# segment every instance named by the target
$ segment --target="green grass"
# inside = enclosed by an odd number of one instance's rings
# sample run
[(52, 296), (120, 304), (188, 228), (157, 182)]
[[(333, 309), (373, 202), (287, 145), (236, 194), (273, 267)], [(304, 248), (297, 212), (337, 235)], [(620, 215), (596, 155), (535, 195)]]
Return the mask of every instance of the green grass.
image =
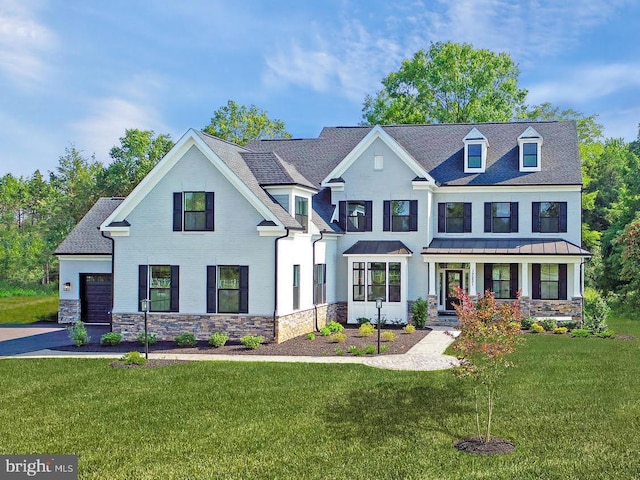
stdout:
[(53, 295), (58, 293), (58, 285), (53, 283), (46, 285), (40, 285), (40, 284), (25, 286), (13, 285), (0, 281), (0, 298), (35, 296)]
[(36, 322), (40, 320), (55, 320), (58, 309), (58, 294), (48, 294), (50, 295), (0, 297), (0, 324), (27, 324)]
[[(639, 478), (637, 450), (640, 439), (640, 340), (608, 340), (528, 335), (516, 356), (518, 367), (508, 371), (497, 400), (493, 434), (516, 442), (516, 452), (497, 456), (476, 456), (459, 452), (451, 446), (459, 439), (474, 435), (472, 387), (449, 372), (394, 372), (353, 365), (196, 362), (157, 369), (111, 369), (108, 360), (57, 359), (12, 359), (0, 361), (0, 453), (79, 454), (80, 479), (450, 479), (562, 479)], [(620, 333), (640, 334), (640, 321), (614, 316), (610, 326)]]

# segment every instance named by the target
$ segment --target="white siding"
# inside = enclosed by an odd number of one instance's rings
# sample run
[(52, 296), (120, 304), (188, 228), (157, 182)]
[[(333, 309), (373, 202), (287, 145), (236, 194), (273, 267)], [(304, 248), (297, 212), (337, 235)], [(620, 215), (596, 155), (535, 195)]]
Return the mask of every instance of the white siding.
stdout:
[[(80, 300), (80, 294), (79, 289), (80, 283), (80, 273), (111, 273), (111, 261), (110, 256), (94, 257), (73, 257), (67, 256), (65, 257), (60, 257), (59, 266), (59, 289), (60, 299), (65, 300)], [(64, 284), (68, 282), (71, 287), (69, 291), (64, 291)]]

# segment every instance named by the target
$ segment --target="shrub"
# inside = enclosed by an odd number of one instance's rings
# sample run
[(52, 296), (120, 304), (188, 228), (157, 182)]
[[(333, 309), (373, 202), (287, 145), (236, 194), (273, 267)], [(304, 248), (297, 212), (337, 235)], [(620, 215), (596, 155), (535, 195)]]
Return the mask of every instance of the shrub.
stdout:
[(531, 327), (531, 331), (534, 333), (541, 333), (545, 331), (544, 327), (537, 323), (534, 323)]
[(241, 339), (241, 343), (248, 349), (256, 349), (261, 345), (264, 340), (265, 339), (261, 336), (256, 336), (246, 335), (248, 336), (243, 336)]
[(397, 339), (397, 335), (392, 331), (386, 330), (388, 331), (385, 331), (381, 332), (381, 340), (385, 342), (393, 342)]
[[(153, 334), (154, 333), (149, 333), (147, 336), (148, 344), (151, 345), (157, 343), (157, 335)], [(145, 335), (144, 333), (140, 333), (137, 337), (137, 341), (142, 345), (146, 344), (145, 343)]]
[(214, 332), (209, 338), (208, 343), (216, 348), (217, 348), (221, 347), (225, 345), (229, 338), (229, 335), (219, 332)]
[(325, 326), (319, 330), (319, 334), (322, 336), (328, 336), (332, 333), (329, 327)]
[(408, 324), (403, 327), (403, 331), (408, 334), (411, 334), (415, 332), (416, 331), (416, 327), (415, 326), (411, 324)]
[(376, 347), (373, 345), (365, 345), (364, 349), (364, 353), (368, 355), (375, 354), (377, 350), (376, 351)]
[(358, 325), (367, 324), (367, 323), (371, 323), (370, 319), (366, 317), (360, 317), (356, 320), (358, 324)]
[(567, 327), (557, 327), (553, 330), (554, 334), (558, 334), (563, 335), (561, 334), (566, 334), (568, 330)]
[(528, 318), (523, 318), (521, 321), (521, 329), (526, 330), (530, 330), (532, 326), (535, 322), (535, 318), (533, 317), (526, 317)]
[(330, 331), (334, 333), (341, 332), (344, 330), (344, 326), (341, 324), (335, 321), (330, 321), (326, 326)]
[(375, 328), (372, 324), (368, 323), (364, 323), (362, 324), (361, 324), (358, 330), (360, 335), (365, 337), (370, 336), (374, 333), (375, 329)]
[(589, 330), (583, 329), (575, 329), (571, 331), (571, 337), (577, 337), (584, 338), (592, 336), (591, 332)]
[(380, 353), (387, 353), (389, 351), (390, 347), (387, 345), (381, 345), (380, 349)]
[(364, 355), (364, 351), (361, 349), (353, 345), (350, 345), (347, 351), (355, 356), (362, 356)]
[(70, 340), (78, 347), (86, 344), (90, 342), (90, 337), (87, 331), (83, 322), (79, 321), (68, 327), (68, 332)]
[(596, 334), (597, 337), (604, 338), (608, 339), (615, 338), (616, 335), (614, 331), (609, 329), (605, 330)]
[(121, 362), (128, 365), (138, 365), (142, 366), (142, 365), (146, 364), (147, 360), (141, 353), (136, 351), (132, 351), (124, 354), (120, 359)]
[(345, 355), (344, 354), (344, 350), (343, 350), (340, 348), (336, 347), (334, 351), (335, 354), (339, 356)]
[(560, 324), (565, 327), (569, 330), (569, 331), (579, 328), (579, 322), (575, 321), (564, 321)]
[(411, 311), (413, 316), (413, 322), (417, 328), (424, 328), (427, 318), (427, 313), (428, 305), (426, 301), (419, 296), (413, 303), (411, 307)]
[(109, 332), (102, 335), (100, 341), (101, 345), (113, 346), (118, 345), (122, 340), (122, 335), (116, 332)]
[(336, 343), (343, 343), (347, 340), (347, 335), (341, 332), (337, 332), (332, 334), (329, 338), (331, 342)]
[(545, 318), (537, 323), (543, 327), (545, 331), (552, 331), (558, 326), (556, 320), (551, 318)]
[(606, 301), (598, 291), (592, 288), (586, 288), (584, 294), (584, 328), (591, 330), (595, 333), (601, 332), (607, 330), (607, 324), (606, 322), (610, 309)]
[(316, 334), (312, 332), (306, 335), (306, 339), (311, 340), (315, 340), (316, 336)]
[(188, 347), (192, 347), (196, 346), (197, 342), (194, 334), (190, 333), (184, 333), (175, 337), (175, 341), (178, 346), (182, 348)]

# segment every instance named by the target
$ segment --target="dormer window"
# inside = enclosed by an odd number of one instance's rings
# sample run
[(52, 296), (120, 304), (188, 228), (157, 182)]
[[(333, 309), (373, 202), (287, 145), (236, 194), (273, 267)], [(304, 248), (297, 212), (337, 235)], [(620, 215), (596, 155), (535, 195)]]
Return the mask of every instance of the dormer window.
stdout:
[(543, 140), (539, 133), (532, 127), (528, 127), (518, 139), (519, 149), (519, 168), (521, 172), (532, 172), (541, 170), (541, 148)]
[(486, 166), (486, 161), (488, 142), (486, 138), (478, 129), (474, 127), (463, 140), (464, 144), (464, 173), (481, 173), (485, 172)]

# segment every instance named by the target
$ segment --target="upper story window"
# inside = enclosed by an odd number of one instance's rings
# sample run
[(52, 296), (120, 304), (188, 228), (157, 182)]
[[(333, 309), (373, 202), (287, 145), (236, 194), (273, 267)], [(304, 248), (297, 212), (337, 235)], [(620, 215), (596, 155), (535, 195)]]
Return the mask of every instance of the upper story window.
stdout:
[(175, 265), (139, 265), (138, 293), (139, 307), (141, 311), (141, 301), (145, 299), (150, 299), (149, 311), (156, 312), (175, 312), (179, 311), (179, 266)]
[(289, 210), (289, 195), (287, 194), (273, 194), (272, 196), (274, 200), (288, 212)]
[(518, 202), (485, 202), (484, 232), (501, 233), (509, 233), (518, 232)]
[(472, 229), (471, 226), (471, 219), (472, 203), (463, 202), (449, 202), (445, 203), (438, 203), (438, 233), (470, 233)]
[(367, 232), (372, 231), (372, 201), (339, 201), (339, 224), (346, 232)]
[(487, 139), (475, 126), (466, 136), (463, 140), (464, 146), (464, 173), (483, 173), (486, 168), (486, 162), (488, 143)]
[(173, 195), (173, 231), (214, 231), (214, 192), (191, 192), (175, 192)]
[(303, 226), (303, 231), (306, 233), (308, 230), (308, 219), (309, 221), (308, 212), (308, 199), (304, 197), (295, 196), (295, 217), (298, 222)]
[(383, 231), (403, 232), (418, 231), (418, 200), (394, 200), (392, 201), (384, 201), (383, 208), (384, 212), (383, 223)]
[(518, 139), (519, 151), (519, 166), (521, 172), (541, 171), (541, 148), (543, 143), (543, 139), (539, 133), (532, 127), (528, 127), (520, 136)]
[(567, 202), (532, 202), (532, 232), (549, 233), (554, 233), (567, 232)]

